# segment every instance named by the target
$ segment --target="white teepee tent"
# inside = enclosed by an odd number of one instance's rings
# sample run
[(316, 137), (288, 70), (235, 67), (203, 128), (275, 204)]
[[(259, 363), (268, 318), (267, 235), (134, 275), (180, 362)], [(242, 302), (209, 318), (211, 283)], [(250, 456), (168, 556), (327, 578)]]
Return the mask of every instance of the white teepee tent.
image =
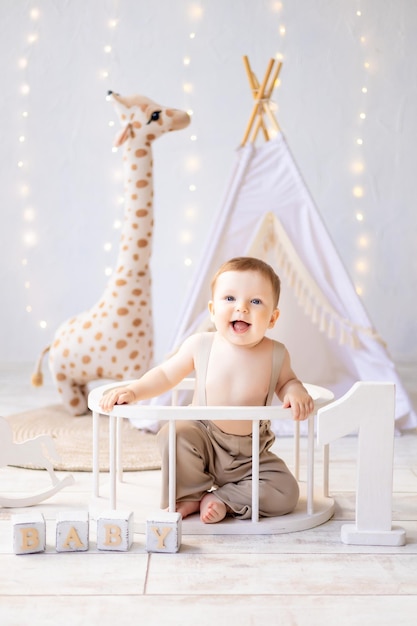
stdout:
[[(383, 342), (373, 327), (330, 238), (297, 167), (271, 110), (270, 99), (280, 68), (271, 59), (262, 85), (258, 83), (245, 57), (246, 68), (255, 99), (255, 103), (226, 193), (189, 291), (172, 346), (172, 351), (192, 332), (210, 328), (207, 306), (211, 277), (223, 262), (234, 256), (249, 255), (261, 258), (270, 263), (282, 278), (281, 315), (271, 335), (288, 346), (295, 372), (303, 381), (331, 388), (338, 398), (358, 380), (392, 381), (396, 384), (396, 407), (397, 423), (400, 428), (417, 427), (417, 421), (404, 388)], [(277, 134), (271, 140), (263, 114), (274, 124)], [(255, 139), (261, 129), (266, 141), (260, 146), (255, 146)]]

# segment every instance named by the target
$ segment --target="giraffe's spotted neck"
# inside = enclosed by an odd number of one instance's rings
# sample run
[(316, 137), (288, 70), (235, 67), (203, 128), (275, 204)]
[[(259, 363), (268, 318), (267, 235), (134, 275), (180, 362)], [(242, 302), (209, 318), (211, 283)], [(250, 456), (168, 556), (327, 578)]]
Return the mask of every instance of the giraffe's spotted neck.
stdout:
[(153, 220), (153, 176), (152, 147), (148, 140), (143, 147), (139, 148), (128, 142), (125, 148), (124, 157), (124, 178), (125, 182), (124, 201), (124, 215), (119, 252), (116, 267), (116, 274), (122, 274), (126, 276), (137, 277), (149, 271), (149, 262), (152, 251)]

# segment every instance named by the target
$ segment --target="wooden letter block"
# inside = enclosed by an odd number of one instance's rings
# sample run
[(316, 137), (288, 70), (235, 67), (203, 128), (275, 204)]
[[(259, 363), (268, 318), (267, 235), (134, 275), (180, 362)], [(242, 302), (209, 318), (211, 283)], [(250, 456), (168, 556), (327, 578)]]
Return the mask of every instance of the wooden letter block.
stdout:
[(176, 512), (171, 513), (164, 511), (158, 511), (155, 514), (148, 516), (146, 524), (146, 548), (148, 552), (164, 552), (173, 553), (178, 552), (181, 543), (182, 523), (182, 518), (180, 514)]
[(41, 552), (45, 551), (46, 541), (46, 528), (44, 516), (40, 513), (33, 512), (26, 514), (16, 514), (12, 516), (13, 532), (13, 545), (15, 554), (28, 554)]
[(89, 516), (87, 511), (75, 511), (71, 512), (61, 512), (57, 514), (56, 535), (56, 552), (63, 552), (87, 551), (89, 546)]
[(101, 513), (97, 519), (97, 548), (100, 550), (128, 551), (133, 542), (133, 525), (134, 519), (133, 512), (113, 510)]

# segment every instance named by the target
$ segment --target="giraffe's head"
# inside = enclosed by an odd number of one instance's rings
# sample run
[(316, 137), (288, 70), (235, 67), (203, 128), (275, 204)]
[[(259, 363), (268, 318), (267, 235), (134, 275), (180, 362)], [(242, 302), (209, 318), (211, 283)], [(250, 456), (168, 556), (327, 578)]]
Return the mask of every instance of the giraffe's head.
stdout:
[(188, 126), (190, 122), (190, 117), (186, 112), (160, 105), (146, 97), (138, 95), (123, 97), (113, 92), (109, 91), (108, 98), (114, 104), (122, 129), (116, 136), (114, 142), (115, 146), (120, 146), (126, 141), (146, 138), (146, 141), (150, 142), (167, 132), (182, 129)]

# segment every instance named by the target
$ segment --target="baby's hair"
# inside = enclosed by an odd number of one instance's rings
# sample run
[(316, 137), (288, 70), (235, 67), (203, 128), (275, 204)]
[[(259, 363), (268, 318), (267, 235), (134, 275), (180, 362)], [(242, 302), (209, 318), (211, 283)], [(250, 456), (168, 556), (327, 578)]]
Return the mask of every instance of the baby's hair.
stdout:
[(224, 263), (216, 272), (211, 282), (211, 290), (213, 295), (217, 279), (222, 273), (230, 271), (251, 271), (258, 272), (270, 281), (275, 299), (275, 308), (278, 304), (280, 293), (280, 279), (274, 270), (270, 265), (259, 259), (254, 257), (235, 257)]

